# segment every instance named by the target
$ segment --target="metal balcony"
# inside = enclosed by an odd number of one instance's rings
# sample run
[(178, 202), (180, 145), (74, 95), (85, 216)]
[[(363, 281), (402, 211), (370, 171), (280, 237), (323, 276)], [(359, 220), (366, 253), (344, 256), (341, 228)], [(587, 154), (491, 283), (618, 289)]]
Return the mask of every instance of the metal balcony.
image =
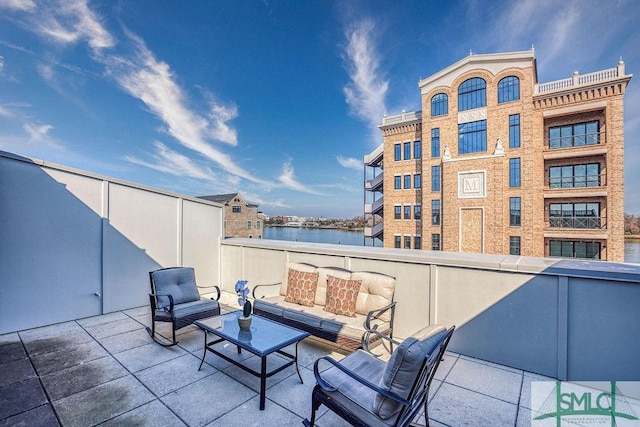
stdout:
[(368, 191), (377, 191), (382, 192), (383, 188), (383, 181), (384, 175), (382, 172), (372, 179), (365, 181), (365, 190)]

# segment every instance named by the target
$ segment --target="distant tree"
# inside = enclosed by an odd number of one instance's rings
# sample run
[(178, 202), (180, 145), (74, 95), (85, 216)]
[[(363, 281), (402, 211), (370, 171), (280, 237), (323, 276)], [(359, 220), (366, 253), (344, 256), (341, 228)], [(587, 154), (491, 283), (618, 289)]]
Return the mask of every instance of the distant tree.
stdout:
[(640, 217), (633, 215), (625, 214), (625, 234), (632, 235), (640, 235)]

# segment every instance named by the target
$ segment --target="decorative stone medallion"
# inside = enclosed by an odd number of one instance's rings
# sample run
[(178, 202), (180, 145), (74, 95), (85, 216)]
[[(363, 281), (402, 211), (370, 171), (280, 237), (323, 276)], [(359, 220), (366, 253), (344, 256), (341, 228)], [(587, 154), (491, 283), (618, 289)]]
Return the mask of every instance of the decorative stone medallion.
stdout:
[(462, 199), (467, 198), (482, 198), (486, 197), (486, 171), (467, 171), (467, 172), (458, 172), (458, 198)]

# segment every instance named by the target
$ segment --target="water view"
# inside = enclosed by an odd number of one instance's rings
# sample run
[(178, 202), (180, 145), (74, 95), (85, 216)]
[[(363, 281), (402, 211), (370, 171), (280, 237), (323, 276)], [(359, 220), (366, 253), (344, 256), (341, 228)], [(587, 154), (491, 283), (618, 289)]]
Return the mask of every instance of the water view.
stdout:
[[(266, 227), (264, 230), (264, 239), (323, 243), (347, 245), (363, 246), (364, 239), (362, 231), (350, 231), (334, 229), (302, 228), (296, 227)], [(625, 262), (640, 263), (640, 240), (627, 240), (625, 243)]]

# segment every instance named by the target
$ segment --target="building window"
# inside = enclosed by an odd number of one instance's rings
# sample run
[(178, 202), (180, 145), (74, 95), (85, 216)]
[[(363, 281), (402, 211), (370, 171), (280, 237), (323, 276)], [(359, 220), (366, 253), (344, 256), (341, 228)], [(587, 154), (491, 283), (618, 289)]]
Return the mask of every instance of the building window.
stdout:
[(414, 159), (418, 159), (421, 158), (421, 141), (417, 140), (419, 141), (414, 141)]
[(521, 173), (520, 158), (510, 158), (509, 163), (510, 187), (520, 187), (521, 183)]
[(407, 174), (408, 175), (404, 175), (404, 189), (410, 189), (411, 187), (411, 175)]
[(249, 229), (249, 231), (252, 227), (252, 221), (248, 220), (250, 221), (247, 221), (247, 229)]
[(440, 200), (432, 200), (431, 205), (431, 211), (432, 225), (440, 225)]
[(435, 117), (448, 114), (448, 96), (444, 93), (438, 93), (432, 97), (431, 102), (431, 117)]
[(397, 235), (395, 236), (394, 237), (394, 248), (400, 248), (401, 246), (401, 236)]
[(414, 236), (414, 249), (422, 249), (421, 238), (420, 236)]
[(398, 220), (401, 219), (401, 206), (399, 205), (395, 205), (394, 208), (394, 219)]
[(414, 174), (414, 188), (418, 189), (421, 188), (421, 174), (417, 173), (418, 174)]
[(510, 226), (521, 226), (521, 197), (510, 197)]
[(415, 205), (414, 208), (414, 219), (417, 220), (421, 220), (421, 205)]
[(405, 236), (404, 237), (404, 248), (406, 249), (410, 249), (411, 247), (411, 236), (407, 236), (409, 235)]
[(438, 164), (438, 166), (432, 166), (431, 181), (431, 187), (432, 191), (440, 191), (440, 176), (441, 168)]
[(458, 89), (458, 110), (463, 111), (486, 106), (486, 82), (481, 78), (471, 78), (461, 84)]
[(261, 227), (261, 223), (258, 219), (256, 222), (256, 229), (260, 229)]
[(404, 160), (410, 160), (411, 158), (411, 144), (410, 142), (407, 142), (403, 143), (404, 156)]
[(599, 143), (599, 122), (597, 121), (588, 122), (569, 125), (553, 127), (549, 128), (549, 148), (554, 149), (597, 144)]
[(549, 186), (551, 189), (564, 188), (600, 187), (600, 163), (591, 163), (589, 164), (584, 164), (549, 167)]
[(404, 208), (404, 219), (411, 219), (411, 206), (409, 205), (405, 205)]
[(600, 203), (595, 202), (593, 203), (553, 203), (549, 205), (549, 223), (550, 227), (565, 228), (596, 229), (601, 228)]
[(595, 259), (600, 259), (600, 242), (569, 241), (565, 241), (551, 240), (549, 243), (549, 256), (554, 257), (574, 258)]
[(400, 175), (396, 175), (395, 177), (394, 175), (394, 189), (399, 190), (397, 189), (401, 189), (401, 181), (402, 179)]
[(241, 213), (241, 206), (232, 206), (232, 213)]
[(431, 237), (432, 243), (432, 250), (437, 251), (441, 250), (440, 234), (432, 234), (432, 239)]
[(520, 236), (510, 236), (510, 255), (521, 255), (521, 241)]
[(400, 161), (401, 159), (401, 143), (400, 145), (399, 143), (394, 145), (394, 160), (396, 161)]
[(498, 84), (498, 103), (503, 103), (513, 101), (520, 99), (519, 82), (519, 78), (515, 76), (509, 76), (500, 80)]
[(431, 156), (432, 158), (436, 158), (440, 157), (440, 135), (439, 128), (434, 128), (431, 132)]
[(509, 115), (509, 148), (520, 148), (520, 114)]
[(486, 120), (478, 121), (460, 124), (458, 126), (458, 134), (459, 138), (458, 151), (459, 154), (465, 154), (479, 152), (485, 152), (487, 149)]

